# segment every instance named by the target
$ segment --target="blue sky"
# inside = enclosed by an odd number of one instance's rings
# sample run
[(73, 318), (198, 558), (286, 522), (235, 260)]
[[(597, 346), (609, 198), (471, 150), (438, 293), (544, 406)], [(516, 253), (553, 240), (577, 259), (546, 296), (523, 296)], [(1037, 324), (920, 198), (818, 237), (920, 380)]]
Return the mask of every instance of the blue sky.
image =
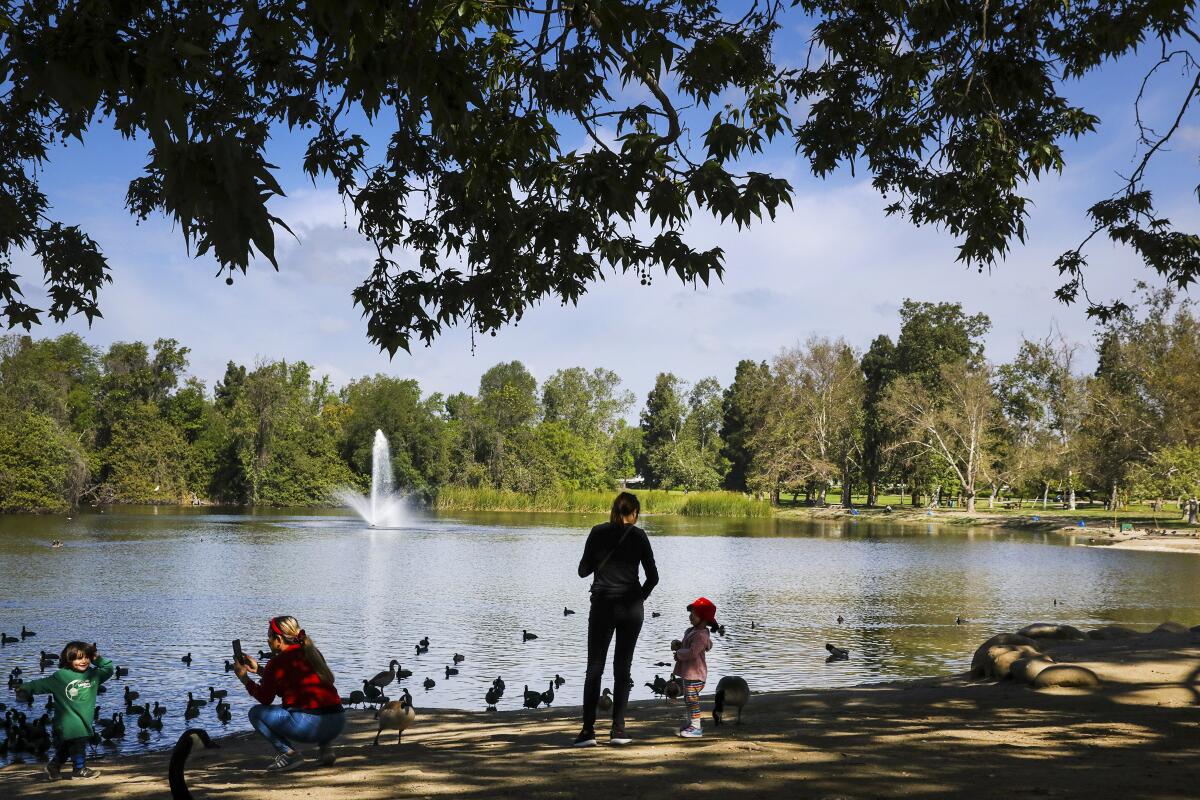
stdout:
[[(955, 241), (948, 234), (883, 216), (883, 202), (862, 177), (818, 181), (784, 142), (746, 166), (788, 177), (795, 188), (794, 208), (745, 232), (700, 215), (689, 228), (692, 243), (724, 247), (727, 267), (724, 282), (696, 289), (660, 275), (646, 288), (635, 277), (612, 274), (572, 308), (547, 301), (495, 337), (471, 337), (466, 327), (450, 330), (433, 344), (390, 359), (367, 341), (361, 312), (352, 306), (350, 292), (369, 272), (373, 255), (332, 189), (311, 184), (300, 172), (303, 136), (280, 136), (269, 153), (287, 195), (273, 207), (300, 237), (278, 239), (279, 273), (261, 259), (230, 288), (216, 274), (214, 261), (189, 257), (179, 233), (163, 218), (136, 224), (123, 207), (126, 184), (146, 162), (146, 146), (98, 128), (85, 141), (56, 152), (42, 179), (56, 218), (83, 226), (100, 244), (112, 265), (114, 282), (100, 296), (104, 317), (89, 328), (81, 321), (42, 325), (37, 336), (77, 330), (95, 345), (172, 336), (191, 348), (191, 371), (210, 386), (230, 359), (249, 365), (260, 359), (306, 360), (338, 384), (375, 371), (419, 380), (425, 392), (475, 391), (480, 373), (496, 362), (521, 359), (540, 381), (557, 369), (573, 366), (614, 368), (642, 403), (658, 372), (671, 371), (690, 382), (712, 374), (727, 384), (740, 358), (766, 359), (813, 334), (843, 337), (860, 349), (881, 333), (896, 335), (901, 300), (956, 301), (993, 319), (987, 355), (998, 363), (1013, 356), (1022, 336), (1042, 337), (1058, 326), (1069, 339), (1089, 346), (1095, 329), (1080, 306), (1060, 306), (1052, 296), (1061, 281), (1050, 264), (1088, 231), (1085, 209), (1120, 186), (1118, 173), (1131, 171), (1136, 153), (1133, 102), (1137, 87), (1154, 54), (1148, 50), (1133, 61), (1107, 66), (1070, 90), (1072, 98), (1102, 118), (1099, 133), (1068, 148), (1068, 169), (1029, 189), (1034, 202), (1026, 245), (1015, 243), (1007, 259), (982, 275), (955, 262)], [(1150, 173), (1161, 211), (1193, 231), (1200, 227), (1194, 191), (1200, 150), (1200, 120), (1194, 112)], [(1135, 280), (1153, 278), (1130, 253), (1098, 240), (1090, 250), (1089, 288), (1098, 299), (1129, 293)], [(1153, 83), (1143, 109), (1164, 128), (1183, 95), (1182, 77), (1175, 70)], [(776, 57), (783, 63), (803, 60), (807, 35), (796, 19), (780, 38)], [(38, 304), (38, 268), (27, 260), (18, 260), (27, 294)]]

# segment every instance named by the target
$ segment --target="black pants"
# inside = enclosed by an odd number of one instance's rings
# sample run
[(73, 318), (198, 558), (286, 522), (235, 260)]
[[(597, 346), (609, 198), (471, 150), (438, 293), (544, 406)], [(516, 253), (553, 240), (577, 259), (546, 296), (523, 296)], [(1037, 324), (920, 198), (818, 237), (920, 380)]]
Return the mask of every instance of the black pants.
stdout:
[(583, 694), (583, 724), (590, 729), (595, 723), (602, 679), (610, 643), (615, 631), (616, 643), (613, 664), (613, 728), (624, 728), (624, 712), (629, 699), (631, 663), (644, 616), (643, 601), (639, 598), (613, 598), (593, 597), (588, 623), (588, 659)]
[(65, 740), (54, 737), (55, 752), (54, 761), (61, 765), (70, 761), (74, 769), (78, 770), (83, 768), (85, 764), (86, 746), (89, 738), (76, 738)]

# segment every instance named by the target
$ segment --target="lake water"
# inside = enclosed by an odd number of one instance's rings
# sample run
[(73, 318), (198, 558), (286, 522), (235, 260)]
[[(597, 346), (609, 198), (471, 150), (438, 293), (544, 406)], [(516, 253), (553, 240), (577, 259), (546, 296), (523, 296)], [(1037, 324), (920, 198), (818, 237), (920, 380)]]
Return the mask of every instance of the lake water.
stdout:
[[(484, 708), (483, 694), (498, 674), (509, 685), (500, 709), (520, 708), (523, 684), (543, 690), (556, 673), (565, 678), (554, 705), (581, 703), (589, 581), (575, 575), (586, 529), (602, 518), (572, 515), (490, 514), (416, 515), (403, 529), (372, 530), (342, 512), (231, 514), (172, 509), (116, 509), (67, 517), (0, 516), (0, 630), (12, 636), (25, 624), (38, 636), (0, 649), (2, 675), (16, 666), (37, 677), (39, 649), (58, 651), (70, 638), (97, 642), (102, 653), (130, 670), (100, 698), (103, 715), (120, 710), (124, 685), (169, 708), (162, 731), (139, 743), (133, 719), (118, 752), (171, 745), (183, 727), (186, 692), (207, 698), (209, 686), (229, 690), (235, 717), (226, 727), (216, 721), (211, 702), (195, 722), (211, 730), (244, 730), (251, 701), (224, 667), (233, 637), (250, 653), (263, 649), (269, 616), (294, 614), (327, 657), (344, 696), (395, 658), (415, 675), (406, 681), (417, 707)], [(671, 671), (654, 663), (670, 660), (669, 642), (687, 628), (685, 605), (700, 594), (713, 599), (728, 630), (709, 654), (711, 684), (724, 674), (741, 674), (757, 690), (844, 685), (960, 672), (983, 638), (1036, 621), (1065, 622), (1085, 627), (1113, 623), (1200, 622), (1200, 557), (1076, 547), (1057, 535), (858, 523), (644, 517), (663, 579), (650, 600), (634, 663), (634, 699), (651, 696), (644, 683)], [(851, 660), (826, 664), (826, 641), (851, 650)], [(456, 677), (443, 675), (455, 651), (467, 656)], [(415, 656), (415, 643), (428, 635), (429, 653)], [(3, 688), (0, 702), (14, 704), (13, 693)], [(428, 692), (420, 684), (427, 675), (437, 682)], [(523, 643), (522, 628), (540, 637)]]

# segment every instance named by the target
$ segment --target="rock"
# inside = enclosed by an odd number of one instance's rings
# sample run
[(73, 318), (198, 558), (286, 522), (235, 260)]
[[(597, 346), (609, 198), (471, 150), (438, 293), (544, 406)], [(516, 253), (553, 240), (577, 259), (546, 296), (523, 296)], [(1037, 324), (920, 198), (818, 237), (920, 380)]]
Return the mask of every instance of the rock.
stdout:
[[(988, 654), (992, 662), (990, 676), (998, 680), (1009, 678), (1012, 665), (1019, 660), (1039, 657), (1040, 655), (1035, 648), (1025, 645), (1014, 646), (1009, 644), (990, 648)], [(996, 652), (1002, 648), (1003, 652)]]
[(1028, 684), (1032, 684), (1041, 672), (1056, 664), (1053, 660), (1046, 656), (1035, 655), (1018, 659), (1010, 664), (1010, 676), (1015, 681)]
[(1172, 621), (1168, 621), (1161, 624), (1150, 633), (1155, 634), (1177, 634), (1190, 632), (1190, 629), (1180, 623)]
[(1041, 670), (1033, 682), (1033, 688), (1038, 689), (1057, 687), (1096, 688), (1100, 686), (1100, 680), (1093, 671), (1084, 667), (1068, 664), (1056, 664)]
[(1090, 639), (1103, 641), (1108, 640), (1131, 638), (1140, 635), (1137, 631), (1126, 627), (1115, 625), (1109, 625), (1088, 632), (1087, 635)]
[(1082, 640), (1088, 638), (1082, 631), (1072, 626), (1047, 623), (1034, 623), (1019, 630), (1019, 635), (1035, 639)]
[(993, 658), (989, 656), (989, 650), (994, 647), (1001, 646), (1029, 646), (1036, 650), (1040, 647), (1037, 641), (1026, 637), (1014, 634), (998, 634), (985, 641), (974, 653), (969, 674), (971, 678), (983, 678), (991, 675), (993, 667)]

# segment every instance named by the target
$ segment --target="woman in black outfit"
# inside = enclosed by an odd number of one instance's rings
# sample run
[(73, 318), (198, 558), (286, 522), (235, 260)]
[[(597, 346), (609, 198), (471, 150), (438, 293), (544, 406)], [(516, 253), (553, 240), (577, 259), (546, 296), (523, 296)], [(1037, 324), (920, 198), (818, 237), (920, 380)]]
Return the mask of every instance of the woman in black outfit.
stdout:
[[(628, 492), (621, 492), (614, 501), (609, 522), (595, 526), (589, 533), (578, 570), (579, 577), (594, 576), (591, 588), (591, 605), (588, 623), (588, 659), (583, 695), (583, 727), (574, 744), (579, 747), (596, 745), (594, 729), (603, 673), (609, 646), (615, 632), (613, 715), (610, 743), (616, 745), (631, 743), (624, 729), (624, 716), (631, 685), (630, 671), (634, 651), (643, 620), (643, 601), (648, 598), (659, 578), (651, 546), (645, 531), (636, 526), (640, 511), (640, 504), (636, 496)], [(639, 583), (639, 563), (645, 571), (645, 583)]]

